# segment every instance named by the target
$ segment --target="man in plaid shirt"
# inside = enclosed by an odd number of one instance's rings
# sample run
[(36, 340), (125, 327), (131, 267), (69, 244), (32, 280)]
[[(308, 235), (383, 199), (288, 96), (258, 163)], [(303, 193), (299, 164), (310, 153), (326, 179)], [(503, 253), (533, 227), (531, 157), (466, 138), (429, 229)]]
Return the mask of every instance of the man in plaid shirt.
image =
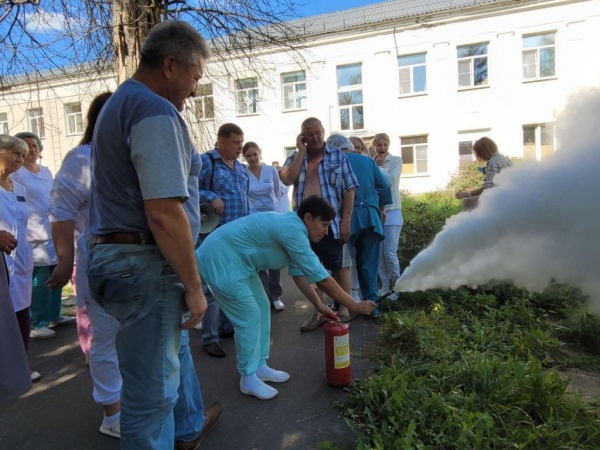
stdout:
[[(221, 126), (218, 131), (216, 148), (201, 155), (202, 167), (199, 176), (199, 189), (200, 203), (209, 203), (219, 217), (219, 226), (223, 225), (248, 214), (248, 195), (249, 181), (247, 173), (244, 167), (238, 160), (244, 140), (244, 134), (240, 127), (232, 123), (228, 123)], [(219, 342), (219, 336), (233, 336), (233, 326), (221, 311), (208, 287), (203, 283), (204, 292), (208, 305), (202, 324), (203, 333), (202, 340), (205, 351), (212, 356), (223, 357), (227, 354)]]
[[(302, 123), (301, 132), (297, 139), (297, 151), (287, 159), (280, 174), (281, 181), (286, 185), (294, 185), (293, 207), (295, 211), (304, 198), (314, 195), (322, 196), (332, 205), (336, 212), (336, 217), (331, 223), (328, 235), (312, 247), (326, 269), (331, 270), (333, 278), (349, 295), (351, 291), (350, 267), (351, 261), (346, 243), (350, 239), (351, 220), (354, 198), (354, 191), (359, 185), (347, 158), (341, 150), (329, 148), (325, 143), (322, 123), (317, 118), (308, 118)], [(318, 293), (295, 268), (290, 266), (289, 271), (300, 290), (310, 299), (317, 295), (322, 298), (322, 292)], [(301, 327), (301, 331), (310, 331), (324, 324), (328, 319), (316, 314)], [(339, 313), (340, 321), (350, 321), (347, 308), (341, 307)]]

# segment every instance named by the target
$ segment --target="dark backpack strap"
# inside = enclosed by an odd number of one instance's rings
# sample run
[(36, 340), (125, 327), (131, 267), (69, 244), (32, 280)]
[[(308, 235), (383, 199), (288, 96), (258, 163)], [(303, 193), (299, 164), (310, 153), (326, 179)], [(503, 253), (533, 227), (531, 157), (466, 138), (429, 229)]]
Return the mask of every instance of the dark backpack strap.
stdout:
[(212, 167), (210, 185), (209, 190), (212, 191), (213, 189), (214, 178), (215, 168), (215, 159), (209, 151), (208, 155), (211, 161)]

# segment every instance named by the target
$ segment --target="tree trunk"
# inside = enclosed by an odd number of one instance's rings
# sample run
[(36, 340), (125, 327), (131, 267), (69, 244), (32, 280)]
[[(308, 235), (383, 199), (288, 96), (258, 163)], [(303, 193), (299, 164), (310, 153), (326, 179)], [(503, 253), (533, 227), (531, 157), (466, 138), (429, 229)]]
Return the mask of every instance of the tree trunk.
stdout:
[(162, 20), (161, 12), (166, 9), (169, 0), (113, 0), (113, 43), (115, 51), (117, 80), (120, 84), (133, 75), (139, 64), (141, 46), (153, 26)]

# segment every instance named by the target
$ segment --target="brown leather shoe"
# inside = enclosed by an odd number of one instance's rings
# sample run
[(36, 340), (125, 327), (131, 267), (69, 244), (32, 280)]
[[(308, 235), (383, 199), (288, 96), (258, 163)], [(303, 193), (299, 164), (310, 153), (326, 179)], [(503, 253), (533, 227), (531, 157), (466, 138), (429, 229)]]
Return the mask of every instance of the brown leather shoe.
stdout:
[(175, 441), (175, 450), (194, 450), (198, 449), (203, 440), (220, 419), (223, 409), (220, 403), (214, 403), (209, 409), (205, 410), (205, 421), (202, 429), (197, 438), (193, 441), (188, 442), (180, 441)]
[(224, 348), (217, 342), (213, 342), (205, 345), (204, 346), (205, 351), (210, 355), (214, 357), (218, 357), (221, 358), (226, 356), (227, 354)]

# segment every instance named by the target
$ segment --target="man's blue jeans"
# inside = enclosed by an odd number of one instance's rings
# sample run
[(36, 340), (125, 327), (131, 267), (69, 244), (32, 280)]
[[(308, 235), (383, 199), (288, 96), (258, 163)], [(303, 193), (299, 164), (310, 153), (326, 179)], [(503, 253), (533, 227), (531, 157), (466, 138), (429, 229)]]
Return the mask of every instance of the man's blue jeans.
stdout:
[(89, 267), (89, 282), (91, 295), (108, 313), (121, 321), (116, 340), (116, 346), (123, 383), (121, 398), (121, 449), (172, 449), (175, 439), (188, 441), (194, 439), (201, 431), (204, 421), (204, 408), (198, 382), (190, 353), (187, 332), (182, 336), (181, 324), (184, 307), (184, 286), (155, 245), (101, 244), (90, 246)]

